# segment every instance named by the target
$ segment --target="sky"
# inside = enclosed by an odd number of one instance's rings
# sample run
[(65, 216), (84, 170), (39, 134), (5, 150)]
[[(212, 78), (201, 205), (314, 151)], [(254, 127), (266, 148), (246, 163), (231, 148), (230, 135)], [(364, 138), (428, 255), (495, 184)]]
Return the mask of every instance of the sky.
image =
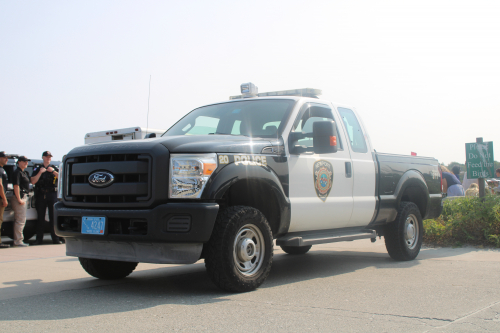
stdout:
[[(85, 133), (138, 126), (167, 129), (189, 111), (199, 106), (228, 99), (231, 95), (238, 95), (241, 82), (253, 82), (262, 92), (309, 87), (323, 90), (321, 98), (355, 107), (369, 132), (373, 146), (378, 152), (436, 157), (441, 163), (465, 162), (465, 143), (475, 142), (477, 137), (494, 142), (495, 160), (500, 159), (500, 2), (496, 1), (258, 1), (120, 1), (0, 1), (0, 108), (2, 123), (0, 150), (40, 159), (43, 151), (50, 150), (56, 161), (75, 146), (83, 145)], [(148, 100), (150, 77), (149, 116), (148, 121)]]

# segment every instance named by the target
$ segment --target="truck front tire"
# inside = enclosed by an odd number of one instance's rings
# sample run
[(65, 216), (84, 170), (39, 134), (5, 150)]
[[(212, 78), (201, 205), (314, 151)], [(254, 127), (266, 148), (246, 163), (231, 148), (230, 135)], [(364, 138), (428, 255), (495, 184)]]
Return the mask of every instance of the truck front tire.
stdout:
[(245, 292), (253, 290), (260, 286), (268, 277), (272, 265), (273, 253), (273, 243), (272, 232), (266, 219), (260, 211), (254, 208), (245, 206), (235, 206), (227, 208), (219, 213), (210, 239), (206, 245), (205, 265), (209, 276), (215, 285), (226, 291), (233, 292)]
[(126, 277), (132, 273), (138, 264), (139, 263), (133, 262), (128, 262), (105, 260), (85, 258), (79, 258), (80, 263), (87, 273), (92, 276), (101, 279), (108, 280), (112, 280), (121, 279)]
[(387, 251), (392, 259), (400, 261), (406, 261), (415, 259), (419, 253), (422, 244), (423, 234), (423, 223), (420, 211), (414, 203), (410, 202), (401, 202), (399, 210), (395, 221), (387, 225), (385, 230), (384, 237)]

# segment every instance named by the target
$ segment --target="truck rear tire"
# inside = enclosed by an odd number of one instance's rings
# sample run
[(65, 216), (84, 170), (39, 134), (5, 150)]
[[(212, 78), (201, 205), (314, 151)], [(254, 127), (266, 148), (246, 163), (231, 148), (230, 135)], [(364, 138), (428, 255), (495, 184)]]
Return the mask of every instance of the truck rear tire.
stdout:
[(205, 265), (209, 276), (215, 285), (226, 291), (233, 292), (245, 292), (253, 290), (260, 286), (267, 278), (271, 270), (273, 255), (273, 243), (272, 232), (266, 219), (260, 211), (254, 208), (245, 206), (234, 206), (226, 209), (218, 214), (210, 240), (206, 245)]
[(87, 273), (92, 276), (100, 279), (109, 280), (121, 279), (126, 277), (132, 273), (138, 264), (139, 263), (133, 262), (128, 262), (105, 260), (85, 258), (79, 258), (80, 263)]
[(295, 246), (280, 246), (283, 251), (288, 254), (293, 255), (301, 255), (306, 253), (310, 250), (312, 246), (311, 245), (309, 246), (299, 246), (301, 247)]
[(386, 226), (384, 236), (386, 248), (391, 258), (400, 261), (406, 261), (415, 259), (419, 253), (422, 244), (423, 234), (423, 223), (420, 211), (414, 203), (410, 202), (401, 202), (399, 210), (395, 221)]

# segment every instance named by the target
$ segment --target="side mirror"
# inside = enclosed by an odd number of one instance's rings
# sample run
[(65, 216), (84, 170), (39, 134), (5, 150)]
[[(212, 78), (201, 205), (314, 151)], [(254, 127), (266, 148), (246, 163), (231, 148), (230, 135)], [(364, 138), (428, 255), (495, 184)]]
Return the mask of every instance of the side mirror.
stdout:
[(155, 138), (156, 137), (156, 133), (150, 133), (146, 135), (145, 138), (146, 139), (151, 138)]
[(327, 121), (319, 121), (313, 123), (313, 140), (314, 154), (337, 153), (337, 133), (336, 129), (335, 122), (331, 120)]

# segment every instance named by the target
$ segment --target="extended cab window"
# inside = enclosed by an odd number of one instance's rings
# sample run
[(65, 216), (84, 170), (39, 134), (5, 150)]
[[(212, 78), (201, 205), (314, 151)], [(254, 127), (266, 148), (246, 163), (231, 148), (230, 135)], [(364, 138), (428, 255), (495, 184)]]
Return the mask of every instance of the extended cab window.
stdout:
[(367, 152), (367, 148), (363, 133), (360, 125), (353, 111), (349, 109), (340, 107), (339, 106), (338, 110), (343, 121), (347, 132), (352, 149), (354, 152), (365, 153)]
[[(309, 105), (304, 106), (304, 110), (299, 113), (299, 117), (296, 121), (294, 125), (293, 132), (313, 133), (313, 123), (319, 121), (334, 120), (331, 109), (326, 106), (324, 107), (311, 105), (307, 104)], [(298, 140), (297, 143), (298, 145), (306, 147), (313, 147), (313, 137)], [(338, 149), (343, 150), (342, 143), (340, 137), (337, 138), (339, 146)], [(338, 133), (338, 127), (336, 123), (337, 131)]]
[(186, 135), (242, 135), (252, 137), (276, 137), (280, 135), (291, 111), (295, 103), (295, 100), (282, 99), (257, 100), (238, 101), (207, 106), (196, 109), (192, 111), (167, 131), (163, 136)]

